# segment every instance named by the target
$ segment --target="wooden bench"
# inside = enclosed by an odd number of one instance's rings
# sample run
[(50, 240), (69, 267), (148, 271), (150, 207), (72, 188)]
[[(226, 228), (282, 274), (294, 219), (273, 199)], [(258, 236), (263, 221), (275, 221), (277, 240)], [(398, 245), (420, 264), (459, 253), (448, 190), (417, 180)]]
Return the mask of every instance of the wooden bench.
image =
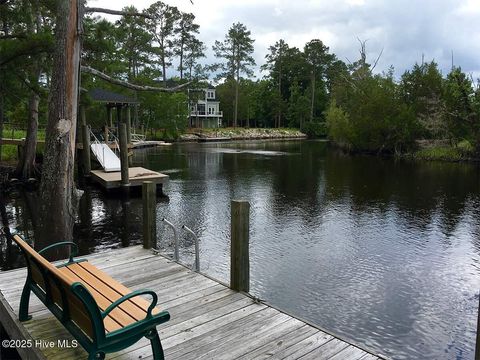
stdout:
[[(19, 321), (25, 321), (32, 318), (28, 314), (30, 293), (33, 292), (80, 343), (88, 353), (88, 360), (105, 359), (105, 354), (122, 350), (134, 344), (143, 337), (148, 338), (151, 342), (154, 359), (165, 359), (156, 326), (169, 320), (170, 316), (167, 311), (160, 311), (157, 307), (157, 294), (150, 290), (132, 291), (85, 260), (73, 260), (77, 253), (77, 245), (71, 242), (62, 242), (51, 245), (37, 252), (18, 235), (9, 236), (20, 247), (26, 258), (28, 273), (20, 300)], [(67, 263), (55, 267), (41, 255), (51, 248), (70, 247), (70, 257)], [(142, 295), (152, 296), (152, 301), (148, 302)]]

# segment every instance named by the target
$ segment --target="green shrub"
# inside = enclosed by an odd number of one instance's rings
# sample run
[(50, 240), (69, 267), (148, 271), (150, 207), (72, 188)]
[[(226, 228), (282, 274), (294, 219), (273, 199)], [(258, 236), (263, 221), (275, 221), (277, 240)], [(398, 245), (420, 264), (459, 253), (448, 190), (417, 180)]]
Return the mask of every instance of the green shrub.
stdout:
[(460, 152), (462, 155), (467, 157), (473, 155), (475, 150), (474, 146), (467, 140), (462, 140), (457, 144), (457, 148)]
[(418, 151), (414, 154), (415, 159), (424, 160), (432, 160), (455, 161), (459, 161), (463, 159), (462, 153), (458, 148), (450, 147), (438, 146), (440, 147), (434, 147), (422, 149)]
[(305, 123), (302, 130), (307, 136), (311, 138), (315, 138), (326, 137), (327, 135), (327, 127), (325, 122), (309, 122)]

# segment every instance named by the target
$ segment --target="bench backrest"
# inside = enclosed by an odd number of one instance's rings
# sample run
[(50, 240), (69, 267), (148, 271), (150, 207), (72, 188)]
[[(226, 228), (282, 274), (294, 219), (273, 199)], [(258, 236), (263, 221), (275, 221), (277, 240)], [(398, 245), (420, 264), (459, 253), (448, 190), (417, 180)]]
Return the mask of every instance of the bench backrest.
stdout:
[(61, 271), (60, 271), (37, 252), (18, 235), (13, 235), (13, 239), (23, 251), (26, 259), (29, 279), (26, 281), (30, 281), (37, 290), (35, 292), (40, 299), (62, 321), (73, 320), (81, 331), (82, 331), (92, 339), (94, 339), (94, 334), (91, 314), (83, 302), (72, 290), (72, 286), (76, 281)]

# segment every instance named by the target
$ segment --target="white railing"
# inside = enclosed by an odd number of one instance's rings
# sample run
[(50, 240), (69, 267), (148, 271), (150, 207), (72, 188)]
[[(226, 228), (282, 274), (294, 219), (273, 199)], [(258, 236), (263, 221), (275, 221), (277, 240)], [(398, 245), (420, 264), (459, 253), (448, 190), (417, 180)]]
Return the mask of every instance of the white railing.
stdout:
[(223, 111), (221, 111), (210, 113), (203, 111), (191, 111), (190, 116), (193, 117), (199, 116), (200, 117), (206, 117), (210, 116), (219, 117), (223, 117)]

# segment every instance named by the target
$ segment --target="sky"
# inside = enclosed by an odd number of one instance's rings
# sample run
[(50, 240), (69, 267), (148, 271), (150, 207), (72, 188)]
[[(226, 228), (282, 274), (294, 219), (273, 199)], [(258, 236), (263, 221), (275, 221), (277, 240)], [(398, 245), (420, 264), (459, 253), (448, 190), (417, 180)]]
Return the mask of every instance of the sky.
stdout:
[[(375, 71), (382, 72), (393, 66), (397, 78), (417, 62), (436, 60), (443, 74), (447, 74), (453, 63), (475, 79), (480, 78), (480, 0), (297, 0), (293, 1), (279, 0), (225, 0), (219, 1), (193, 0), (193, 4), (188, 0), (163, 0), (167, 4), (176, 6), (182, 11), (193, 13), (200, 28), (199, 37), (208, 47), (206, 63), (217, 62), (211, 49), (216, 39), (222, 41), (233, 23), (241, 22), (251, 31), (255, 49), (253, 56), (256, 62), (255, 73), (258, 79), (264, 75), (259, 68), (264, 63), (268, 48), (280, 39), (284, 39), (291, 47), (303, 48), (305, 43), (313, 39), (321, 39), (337, 57), (347, 63), (356, 61), (359, 57), (359, 39), (366, 41), (367, 59), (372, 64), (383, 50)], [(120, 10), (124, 6), (133, 5), (141, 10), (152, 4), (154, 0), (88, 0), (88, 6), (101, 7)]]

